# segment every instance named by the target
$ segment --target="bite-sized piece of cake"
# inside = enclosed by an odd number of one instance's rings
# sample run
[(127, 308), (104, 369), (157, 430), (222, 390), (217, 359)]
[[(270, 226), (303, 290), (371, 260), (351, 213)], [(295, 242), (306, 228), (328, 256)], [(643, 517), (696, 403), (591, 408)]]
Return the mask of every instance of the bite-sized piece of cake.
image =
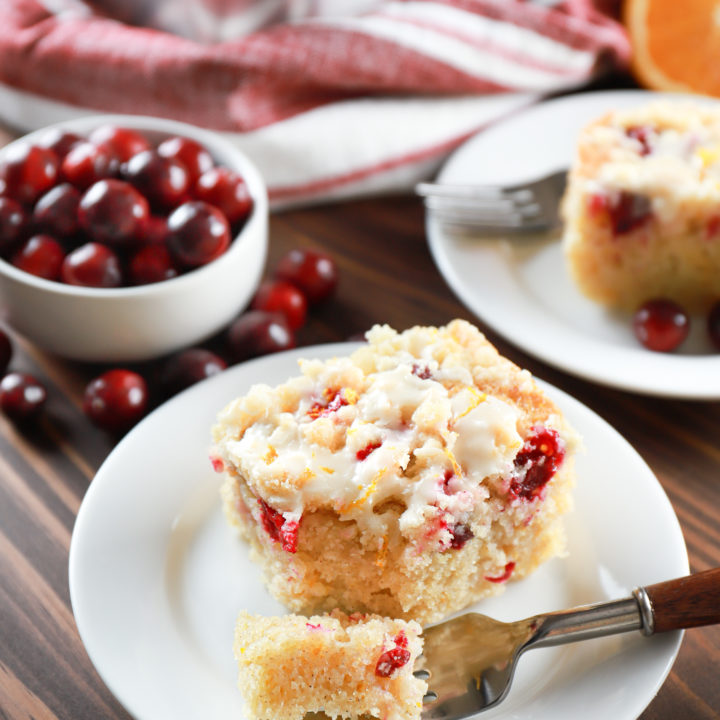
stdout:
[(234, 650), (239, 668), (238, 685), (244, 698), (249, 716), (256, 720), (301, 720), (306, 713), (321, 711), (331, 717), (349, 717), (370, 716), (387, 720), (416, 720), (420, 717), (423, 697), (427, 690), (427, 683), (413, 676), (414, 663), (422, 648), (421, 627), (415, 622), (356, 614), (348, 616), (336, 610), (329, 615), (306, 617), (295, 615), (280, 617), (261, 617), (242, 612), (236, 623)]
[(527, 373), (500, 355), (478, 330), (465, 321), (454, 321), (444, 328), (416, 327), (399, 334), (387, 326), (376, 326), (367, 334), (368, 342), (349, 357), (299, 362), (302, 374), (275, 388), (255, 385), (247, 395), (228, 404), (214, 429), (213, 466), (227, 475), (222, 491), (227, 518), (251, 543), (271, 592), (294, 612), (312, 613), (338, 608), (429, 622), (503, 589), (505, 581), (522, 577), (565, 549), (561, 517), (571, 506), (572, 460), (575, 438), (558, 410)]
[(666, 102), (607, 114), (581, 131), (562, 207), (564, 223), (564, 249), (572, 277), (586, 296), (607, 306), (634, 312), (644, 301), (659, 297), (672, 299), (692, 311), (704, 311), (720, 297), (720, 108)]

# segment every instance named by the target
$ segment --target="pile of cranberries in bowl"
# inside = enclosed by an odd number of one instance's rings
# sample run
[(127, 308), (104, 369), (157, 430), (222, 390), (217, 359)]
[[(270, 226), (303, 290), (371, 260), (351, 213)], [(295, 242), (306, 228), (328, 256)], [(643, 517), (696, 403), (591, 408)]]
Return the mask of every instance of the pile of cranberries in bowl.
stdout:
[(212, 262), (226, 252), (253, 209), (253, 200), (243, 177), (230, 168), (217, 164), (208, 149), (196, 140), (180, 135), (170, 135), (157, 142), (140, 130), (115, 124), (100, 124), (85, 136), (57, 127), (50, 128), (31, 142), (15, 143), (0, 162), (0, 256), (19, 269), (44, 279), (93, 288), (114, 288), (165, 281)]

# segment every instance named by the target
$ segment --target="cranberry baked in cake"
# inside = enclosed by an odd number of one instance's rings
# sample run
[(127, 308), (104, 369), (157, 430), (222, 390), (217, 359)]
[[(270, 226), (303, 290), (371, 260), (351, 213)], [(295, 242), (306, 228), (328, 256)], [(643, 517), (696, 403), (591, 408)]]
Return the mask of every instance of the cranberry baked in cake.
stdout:
[(632, 312), (649, 299), (660, 297), (670, 299), (693, 311), (706, 311), (720, 296), (720, 109), (705, 105), (655, 103), (636, 109), (612, 112), (586, 127), (579, 136), (575, 162), (571, 170), (561, 212), (565, 223), (564, 248), (571, 274), (585, 296), (607, 306)]
[(521, 578), (565, 549), (561, 517), (570, 508), (575, 436), (556, 407), (528, 374), (506, 359), (469, 323), (457, 320), (442, 328), (418, 327), (399, 333), (386, 326), (375, 326), (367, 335), (367, 343), (348, 357), (300, 361), (300, 375), (274, 388), (259, 384), (223, 409), (214, 430), (213, 465), (226, 476), (222, 491), (227, 518), (251, 544), (271, 592), (292, 611), (307, 614), (339, 608), (347, 612), (368, 612), (426, 622), (437, 620), (485, 596), (501, 591), (506, 581)]
[(234, 650), (239, 669), (238, 683), (242, 691), (248, 716), (255, 720), (302, 720), (306, 713), (323, 711), (329, 717), (374, 717), (386, 720), (419, 720), (427, 683), (413, 676), (414, 663), (422, 648), (421, 629), (418, 623), (359, 614), (347, 615), (335, 610), (331, 615), (307, 617), (292, 615), (281, 617), (260, 617), (241, 612), (236, 623)]

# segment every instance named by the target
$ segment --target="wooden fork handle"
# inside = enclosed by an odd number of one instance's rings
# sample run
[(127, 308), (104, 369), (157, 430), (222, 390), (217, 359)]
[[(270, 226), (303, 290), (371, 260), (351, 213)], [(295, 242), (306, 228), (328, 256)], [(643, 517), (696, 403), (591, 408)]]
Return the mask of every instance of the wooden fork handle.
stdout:
[(653, 615), (653, 632), (662, 632), (720, 623), (720, 567), (710, 570), (648, 586), (643, 589), (651, 603)]

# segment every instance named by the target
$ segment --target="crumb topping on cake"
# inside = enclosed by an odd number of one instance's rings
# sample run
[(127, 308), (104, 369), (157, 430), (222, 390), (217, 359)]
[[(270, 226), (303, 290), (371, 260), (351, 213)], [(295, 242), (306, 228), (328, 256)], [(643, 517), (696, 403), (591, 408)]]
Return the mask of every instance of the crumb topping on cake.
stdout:
[(342, 519), (354, 520), (365, 530), (382, 536), (388, 530), (386, 516), (373, 510), (391, 501), (404, 507), (398, 523), (402, 531), (421, 526), (440, 509), (459, 517), (512, 481), (515, 459), (523, 446), (519, 425), (520, 409), (508, 400), (481, 390), (464, 362), (463, 349), (447, 329), (419, 328), (412, 331), (424, 336), (420, 344), (412, 334), (403, 337), (384, 325), (367, 333), (374, 355), (364, 347), (348, 358), (300, 362), (302, 374), (274, 390), (259, 385), (223, 411), (216, 433), (217, 452), (225, 464), (246, 478), (253, 493), (288, 522), (298, 522), (305, 512), (329, 507)]
[(651, 198), (651, 210), (662, 218), (669, 208), (663, 200), (670, 192), (692, 203), (712, 201), (720, 202), (720, 113), (713, 109), (687, 104), (655, 103), (638, 109), (616, 111), (586, 128), (581, 139), (583, 159), (594, 169), (586, 178), (587, 192), (604, 193), (630, 192)]

